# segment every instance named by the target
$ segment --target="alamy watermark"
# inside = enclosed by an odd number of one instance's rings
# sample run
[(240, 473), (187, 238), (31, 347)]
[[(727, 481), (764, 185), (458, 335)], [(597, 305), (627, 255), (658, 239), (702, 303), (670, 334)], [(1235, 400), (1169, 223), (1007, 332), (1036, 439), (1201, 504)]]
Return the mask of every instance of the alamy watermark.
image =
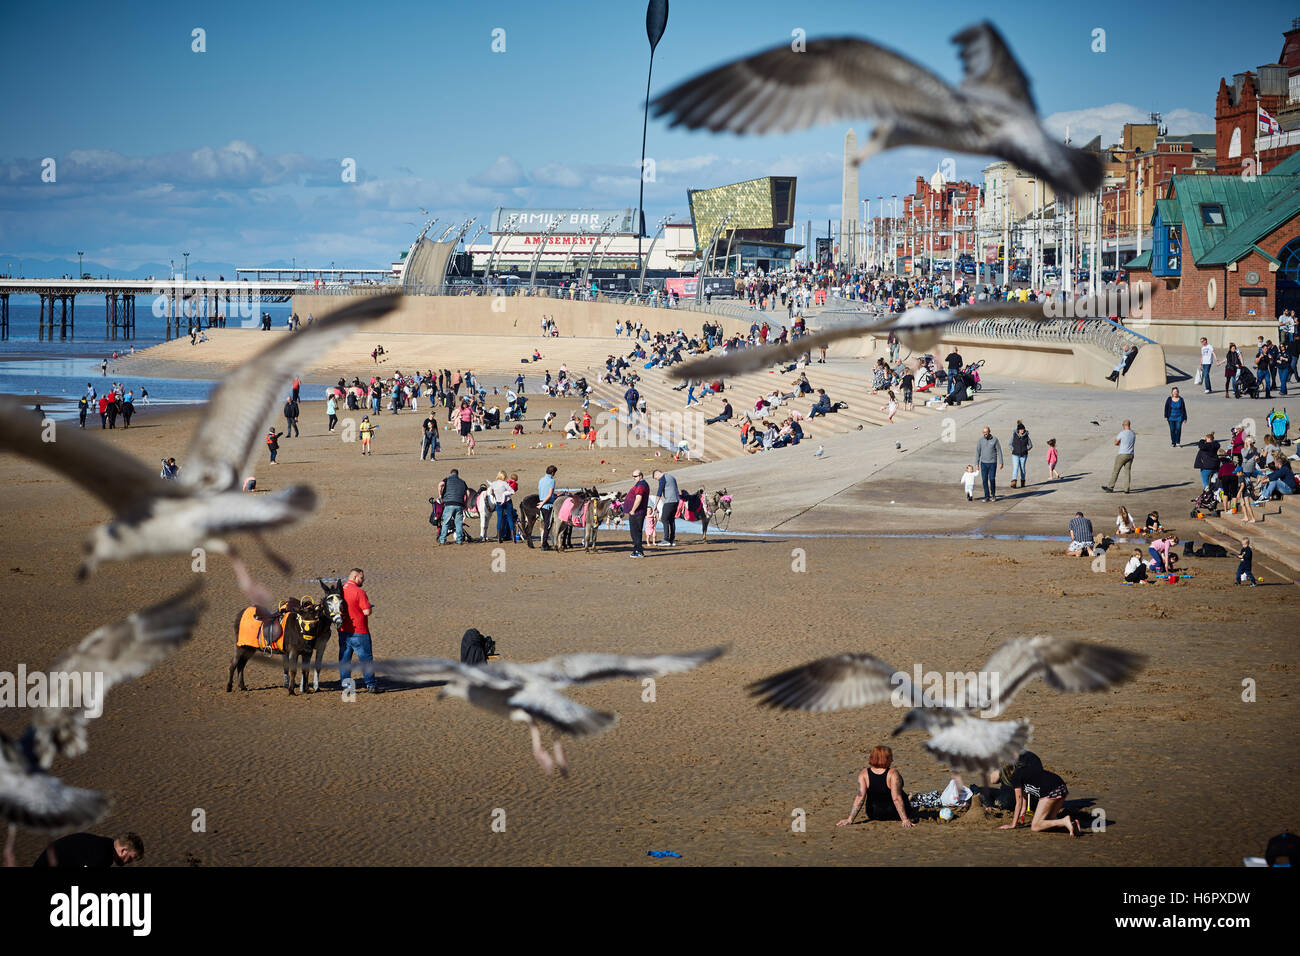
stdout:
[(71, 708), (81, 710), (88, 719), (101, 716), (104, 697), (104, 672), (56, 671), (28, 671), (25, 664), (19, 664), (16, 672), (0, 671), (0, 708)]

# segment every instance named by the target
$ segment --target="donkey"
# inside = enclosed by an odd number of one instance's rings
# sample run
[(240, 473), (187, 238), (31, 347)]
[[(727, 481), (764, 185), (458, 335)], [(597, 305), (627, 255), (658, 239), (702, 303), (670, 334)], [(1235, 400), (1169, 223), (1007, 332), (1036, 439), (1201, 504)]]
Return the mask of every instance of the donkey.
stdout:
[(533, 548), (532, 533), (541, 515), (540, 496), (536, 494), (529, 494), (521, 499), (519, 503), (520, 519), (519, 532), (529, 548)]
[(557, 550), (565, 550), (572, 547), (572, 532), (574, 527), (581, 527), (583, 531), (583, 546), (585, 551), (590, 552), (596, 548), (598, 526), (611, 512), (616, 494), (601, 495), (597, 489), (589, 488), (578, 495), (570, 496), (572, 503), (559, 519), (556, 534)]
[(688, 520), (698, 520), (701, 525), (702, 540), (707, 540), (707, 534), (711, 515), (719, 506), (721, 496), (726, 494), (725, 488), (720, 492), (714, 492), (712, 504), (705, 497), (705, 489), (702, 488), (694, 494), (682, 493), (678, 508), (677, 518)]
[[(282, 647), (286, 620), (289, 616), (286, 601), (276, 612), (257, 606), (245, 607), (238, 612), (234, 624), (234, 631), (237, 643), (234, 656), (231, 660), (226, 691), (232, 692), (234, 676), (238, 673), (240, 691), (248, 691), (244, 678), (244, 670), (248, 660), (258, 653), (284, 653), (271, 650), (278, 642)], [(252, 611), (251, 618), (246, 621), (250, 631), (255, 622), (258, 626), (258, 639), (265, 649), (261, 647), (239, 643), (241, 628)], [(288, 683), (287, 667), (284, 680)]]

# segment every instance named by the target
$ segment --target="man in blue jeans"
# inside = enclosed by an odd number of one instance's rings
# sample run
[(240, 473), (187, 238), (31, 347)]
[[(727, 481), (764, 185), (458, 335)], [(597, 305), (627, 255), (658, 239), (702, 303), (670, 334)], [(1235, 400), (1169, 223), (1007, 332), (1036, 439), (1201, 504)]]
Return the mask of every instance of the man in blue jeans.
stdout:
[(372, 693), (382, 693), (376, 681), (371, 663), (373, 658), (369, 621), (373, 608), (363, 587), (365, 575), (362, 569), (353, 567), (343, 587), (344, 611), (339, 629), (339, 655), (341, 683), (345, 691), (354, 688), (351, 663), (354, 653), (362, 668), (366, 691)]
[(469, 496), (468, 485), (458, 476), (458, 469), (452, 469), (447, 477), (439, 485), (439, 499), (443, 506), (443, 515), (439, 538), (439, 545), (445, 544), (448, 531), (454, 526), (457, 544), (464, 544), (463, 515)]
[(989, 426), (984, 426), (981, 438), (977, 442), (975, 457), (975, 463), (981, 475), (984, 495), (982, 500), (986, 502), (996, 499), (996, 470), (1005, 466), (999, 440), (992, 435)]

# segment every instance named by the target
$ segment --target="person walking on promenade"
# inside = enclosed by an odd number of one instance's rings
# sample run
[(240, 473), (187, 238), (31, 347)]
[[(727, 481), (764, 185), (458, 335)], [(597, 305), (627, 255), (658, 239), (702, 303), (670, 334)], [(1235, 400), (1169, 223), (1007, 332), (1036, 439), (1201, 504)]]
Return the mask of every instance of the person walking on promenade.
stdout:
[(1109, 493), (1115, 491), (1121, 471), (1126, 473), (1126, 486), (1123, 493), (1129, 493), (1131, 489), (1131, 468), (1134, 457), (1136, 436), (1131, 427), (1130, 421), (1126, 419), (1122, 423), (1122, 428), (1115, 438), (1114, 445), (1118, 447), (1111, 478), (1109, 484), (1101, 486), (1103, 490)]
[(986, 502), (996, 500), (996, 470), (1005, 466), (1000, 441), (992, 435), (989, 427), (985, 426), (981, 437), (977, 442), (974, 463), (980, 472), (984, 495), (982, 500)]
[(1181, 433), (1183, 425), (1187, 423), (1187, 410), (1185, 400), (1181, 398), (1179, 389), (1175, 387), (1171, 390), (1171, 394), (1166, 400), (1164, 408), (1164, 416), (1168, 423), (1171, 441), (1171, 446), (1177, 448), (1181, 442)]
[(1210, 374), (1213, 367), (1216, 363), (1215, 351), (1208, 343), (1208, 339), (1203, 336), (1200, 340), (1200, 364), (1201, 380), (1206, 394), (1212, 394)]
[(1010, 440), (1011, 451), (1013, 462), (1013, 475), (1011, 483), (1012, 488), (1018, 487), (1023, 488), (1027, 486), (1027, 468), (1028, 452), (1032, 450), (1033, 444), (1026, 427), (1022, 421), (1017, 421), (1017, 426)]

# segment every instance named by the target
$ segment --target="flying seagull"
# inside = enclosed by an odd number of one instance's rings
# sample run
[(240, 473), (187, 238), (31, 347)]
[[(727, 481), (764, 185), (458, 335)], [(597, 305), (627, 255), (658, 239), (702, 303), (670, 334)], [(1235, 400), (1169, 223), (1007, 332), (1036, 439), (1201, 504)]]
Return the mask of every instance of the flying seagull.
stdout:
[(915, 351), (923, 351), (937, 343), (944, 329), (956, 322), (969, 319), (993, 318), (1044, 321), (1049, 318), (1043, 303), (986, 303), (944, 310), (918, 306), (898, 314), (840, 325), (794, 339), (786, 343), (731, 350), (722, 355), (710, 355), (674, 365), (669, 373), (673, 379), (706, 378), (764, 369), (839, 340), (895, 332), (903, 343)]
[(672, 116), (671, 126), (745, 133), (788, 132), (834, 122), (870, 117), (879, 121), (855, 162), (894, 147), (920, 146), (1002, 158), (1044, 180), (1060, 195), (1077, 196), (1096, 191), (1104, 173), (1097, 155), (1059, 143), (1041, 126), (1027, 79), (997, 30), (987, 21), (968, 27), (953, 37), (964, 65), (964, 78), (956, 88), (918, 63), (857, 36), (809, 40), (802, 52), (787, 43), (699, 74), (654, 99), (655, 116)]
[(13, 845), (17, 826), (46, 831), (85, 826), (100, 820), (110, 805), (103, 793), (69, 786), (47, 772), (57, 757), (74, 758), (87, 750), (88, 706), (98, 709), (103, 700), (87, 700), (89, 675), (103, 675), (99, 694), (142, 675), (190, 638), (201, 607), (195, 600), (197, 586), (116, 623), (97, 629), (50, 667), (49, 698), (56, 697), (53, 674), (81, 684), (81, 699), (46, 699), (35, 712), (23, 737), (13, 741), (0, 732), (0, 816), (10, 824), (4, 851), (5, 865), (13, 865)]
[(945, 689), (940, 703), (929, 704), (930, 691), (914, 685), (908, 677), (872, 655), (847, 653), (820, 659), (757, 681), (747, 688), (764, 706), (822, 712), (891, 701), (897, 706), (911, 706), (893, 735), (912, 729), (926, 730), (930, 736), (925, 748), (938, 760), (957, 771), (988, 771), (1014, 761), (1030, 740), (1032, 728), (1027, 720), (1003, 721), (984, 719), (998, 717), (1024, 685), (1040, 674), (1049, 687), (1064, 692), (1100, 691), (1130, 679), (1143, 663), (1144, 656), (1113, 647), (1039, 635), (1009, 639), (995, 651), (970, 687), (968, 679)]
[[(689, 671), (722, 655), (725, 647), (676, 654), (622, 655), (599, 653), (574, 653), (528, 664), (497, 659), (477, 666), (439, 658), (374, 660), (374, 673), (409, 682), (446, 681), (439, 695), (453, 696), (502, 717), (528, 724), (535, 758), (546, 774), (556, 769), (567, 776), (567, 763), (559, 739), (554, 740), (553, 757), (542, 746), (538, 722), (545, 722), (559, 732), (580, 736), (598, 734), (610, 728), (618, 719), (616, 714), (595, 711), (559, 693), (573, 685), (617, 678), (642, 678)], [(338, 662), (326, 666), (338, 668)]]
[(310, 486), (295, 486), (265, 495), (248, 495), (241, 490), (241, 476), (260, 439), (262, 428), (284, 394), (289, 377), (366, 322), (380, 318), (395, 308), (401, 294), (364, 296), (268, 346), (227, 375), (213, 394), (194, 434), (178, 480), (166, 481), (136, 458), (80, 430), (59, 427), (50, 441), (40, 418), (13, 400), (0, 398), (0, 449), (15, 452), (58, 472), (99, 498), (113, 511), (112, 519), (94, 529), (84, 546), (85, 556), (77, 575), (84, 579), (102, 562), (162, 555), (191, 554), (195, 548), (228, 555), (241, 588), (255, 605), (273, 606), (271, 594), (254, 581), (226, 536), (248, 531), (269, 559), (285, 572), (289, 565), (269, 550), (257, 532), (297, 522), (316, 507), (316, 494)]

